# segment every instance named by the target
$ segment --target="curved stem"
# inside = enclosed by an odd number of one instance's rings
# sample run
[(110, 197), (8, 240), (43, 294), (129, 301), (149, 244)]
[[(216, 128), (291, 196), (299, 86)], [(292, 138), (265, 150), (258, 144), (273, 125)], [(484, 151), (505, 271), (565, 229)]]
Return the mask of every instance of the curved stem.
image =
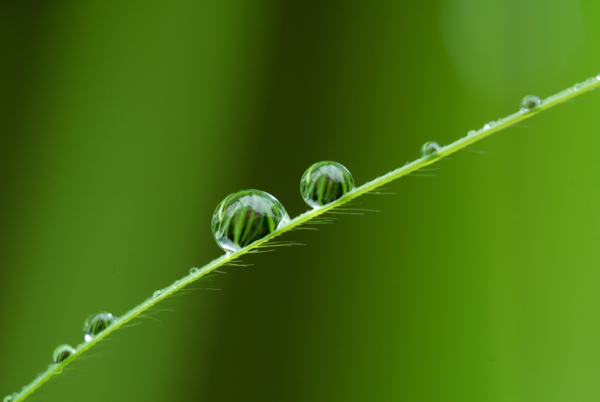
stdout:
[(372, 191), (390, 182), (433, 163), (440, 159), (456, 152), (494, 133), (516, 124), (558, 104), (600, 87), (600, 74), (548, 98), (535, 108), (524, 112), (520, 111), (497, 121), (489, 123), (479, 130), (470, 132), (467, 136), (441, 148), (435, 154), (418, 159), (358, 187), (334, 202), (321, 208), (308, 211), (298, 216), (282, 227), (260, 240), (239, 251), (221, 256), (206, 265), (159, 291), (155, 292), (156, 296), (149, 298), (120, 317), (108, 328), (88, 342), (80, 344), (76, 349), (76, 353), (62, 363), (50, 365), (46, 371), (42, 373), (18, 393), (11, 395), (9, 401), (13, 402), (22, 401), (55, 375), (60, 373), (65, 366), (75, 360), (83, 353), (136, 317), (179, 290), (223, 265), (236, 259), (247, 253), (251, 252), (280, 235), (309, 222), (313, 219), (360, 196)]

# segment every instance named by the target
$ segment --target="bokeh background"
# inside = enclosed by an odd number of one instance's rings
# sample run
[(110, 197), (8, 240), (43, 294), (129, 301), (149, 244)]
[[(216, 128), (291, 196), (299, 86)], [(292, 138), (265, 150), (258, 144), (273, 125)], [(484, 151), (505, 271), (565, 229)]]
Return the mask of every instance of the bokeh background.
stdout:
[[(238, 189), (257, 188), (274, 194), (294, 217), (307, 209), (299, 195), (299, 179), (310, 163), (332, 159), (349, 167), (358, 185), (418, 157), (421, 143), (433, 139), (445, 145), (490, 121), (515, 112), (522, 97), (531, 92), (543, 98), (600, 72), (600, 3), (596, 0), (465, 0), (348, 2), (344, 1), (131, 1), (0, 1), (0, 384), (0, 395), (17, 391), (50, 363), (55, 345), (83, 342), (82, 323), (87, 314), (101, 309), (120, 315), (163, 287), (221, 254), (210, 233), (210, 218), (219, 200)], [(133, 327), (120, 330), (34, 395), (40, 400), (81, 401), (551, 401), (597, 401), (600, 394), (600, 157), (600, 93), (591, 93), (540, 115), (437, 164), (434, 177), (406, 177), (386, 187), (397, 195), (363, 196), (361, 206), (382, 212), (344, 217), (317, 232), (299, 231), (284, 237), (307, 245), (244, 258), (254, 267), (233, 267), (164, 304)]]

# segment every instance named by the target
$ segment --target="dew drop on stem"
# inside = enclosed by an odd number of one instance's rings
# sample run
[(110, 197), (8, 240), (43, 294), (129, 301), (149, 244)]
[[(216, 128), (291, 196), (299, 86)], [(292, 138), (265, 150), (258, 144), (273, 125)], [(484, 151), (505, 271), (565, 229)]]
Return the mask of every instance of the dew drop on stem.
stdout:
[(97, 335), (106, 329), (113, 324), (116, 319), (113, 315), (107, 312), (98, 312), (87, 317), (84, 323), (84, 327), (83, 328), (86, 342), (92, 341), (93, 337)]
[(77, 352), (74, 348), (67, 344), (62, 344), (64, 345), (59, 345), (54, 351), (53, 355), (53, 359), (54, 363), (60, 363), (64, 361)]
[(424, 143), (422, 147), (421, 148), (421, 157), (425, 157), (433, 155), (437, 153), (441, 148), (438, 143), (433, 141), (429, 141), (429, 142)]
[(534, 95), (526, 95), (522, 100), (520, 106), (520, 111), (522, 112), (526, 112), (540, 105), (541, 105), (541, 100), (538, 96)]
[(496, 122), (492, 121), (491, 121), (487, 123), (483, 126), (483, 130), (488, 130), (492, 128), (496, 125)]
[(212, 218), (212, 231), (217, 244), (227, 253), (236, 252), (271, 233), (289, 222), (290, 218), (282, 204), (273, 196), (263, 191), (257, 190), (243, 190), (227, 196), (217, 207)]
[(199, 269), (195, 267), (192, 268), (191, 267), (189, 271), (191, 275), (194, 275), (198, 273), (199, 271)]
[(300, 182), (300, 192), (302, 197), (308, 206), (317, 209), (329, 204), (337, 200), (349, 192), (354, 188), (354, 180), (351, 174), (347, 168), (339, 163), (331, 161), (323, 161), (311, 165), (304, 173)]

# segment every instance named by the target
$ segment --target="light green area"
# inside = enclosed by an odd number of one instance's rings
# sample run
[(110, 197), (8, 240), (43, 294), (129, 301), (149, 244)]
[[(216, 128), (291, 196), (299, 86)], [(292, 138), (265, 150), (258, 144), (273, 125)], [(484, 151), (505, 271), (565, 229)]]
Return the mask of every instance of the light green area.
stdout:
[[(426, 140), (447, 144), (488, 121), (516, 111), (523, 96), (530, 93), (543, 98), (599, 71), (600, 3), (590, 0), (552, 2), (482, 1), (471, 7), (464, 1), (403, 2), (377, 2), (114, 2), (70, 2), (0, 6), (0, 196), (0, 318), (4, 325), (0, 338), (0, 395), (17, 391), (50, 363), (55, 346), (83, 342), (82, 321), (90, 313), (104, 309), (118, 316), (189, 271), (220, 255), (210, 231), (210, 214), (226, 195), (243, 188), (257, 188), (275, 195), (293, 217), (307, 209), (298, 192), (298, 180), (309, 165), (321, 160), (337, 160), (349, 168), (358, 185), (415, 158)], [(171, 297), (95, 346), (32, 396), (67, 401), (105, 401), (107, 388), (113, 401), (182, 401), (594, 401), (600, 393), (599, 250), (600, 99), (594, 91), (431, 165), (437, 169), (407, 176), (381, 190), (394, 195), (360, 197), (361, 207), (383, 211), (362, 216), (342, 216), (332, 225), (281, 237), (308, 245), (243, 258), (254, 267), (230, 267), (181, 297)]]

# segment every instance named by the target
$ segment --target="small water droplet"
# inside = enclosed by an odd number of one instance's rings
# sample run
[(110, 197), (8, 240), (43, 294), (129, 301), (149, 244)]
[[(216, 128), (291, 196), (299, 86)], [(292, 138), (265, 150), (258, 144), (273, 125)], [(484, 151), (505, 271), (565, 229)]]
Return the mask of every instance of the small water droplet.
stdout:
[(487, 123), (483, 126), (483, 130), (488, 130), (492, 128), (496, 125), (496, 122), (492, 121), (491, 121)]
[(468, 136), (471, 136), (476, 134), (476, 130), (472, 130), (468, 131)]
[(315, 209), (320, 208), (335, 201), (351, 191), (354, 187), (354, 180), (348, 169), (339, 163), (331, 161), (324, 161), (313, 164), (305, 171), (300, 182), (300, 193), (307, 205)]
[(581, 84), (580, 83), (576, 83), (573, 87), (573, 90), (576, 91), (580, 90), (581, 86)]
[(107, 312), (98, 312), (87, 317), (84, 323), (84, 327), (85, 341), (88, 342), (92, 340), (95, 335), (97, 335), (113, 324), (116, 319), (113, 315)]
[(432, 155), (436, 153), (441, 149), (438, 143), (436, 142), (430, 141), (425, 143), (424, 143), (422, 147), (421, 148), (421, 157), (426, 157)]
[(263, 238), (289, 222), (290, 218), (282, 204), (273, 196), (263, 191), (257, 190), (243, 190), (227, 196), (217, 207), (212, 218), (212, 231), (217, 244), (227, 253), (238, 251), (252, 243)]
[(158, 290), (153, 293), (153, 298), (156, 298), (160, 296), (160, 294), (161, 296), (163, 292), (162, 290)]
[(194, 275), (198, 273), (199, 271), (199, 269), (195, 267), (192, 268), (191, 267), (189, 271), (191, 275)]
[(522, 112), (526, 112), (540, 105), (541, 104), (541, 100), (538, 96), (534, 95), (526, 95), (522, 100), (520, 104), (520, 111)]
[(53, 360), (56, 364), (60, 363), (64, 361), (77, 352), (74, 348), (67, 344), (62, 344), (64, 345), (59, 345), (54, 351), (53, 356)]
[(11, 402), (13, 401), (13, 397), (12, 395), (8, 395), (4, 397), (3, 402)]
[(600, 75), (599, 73), (596, 77), (597, 80), (600, 80)]

